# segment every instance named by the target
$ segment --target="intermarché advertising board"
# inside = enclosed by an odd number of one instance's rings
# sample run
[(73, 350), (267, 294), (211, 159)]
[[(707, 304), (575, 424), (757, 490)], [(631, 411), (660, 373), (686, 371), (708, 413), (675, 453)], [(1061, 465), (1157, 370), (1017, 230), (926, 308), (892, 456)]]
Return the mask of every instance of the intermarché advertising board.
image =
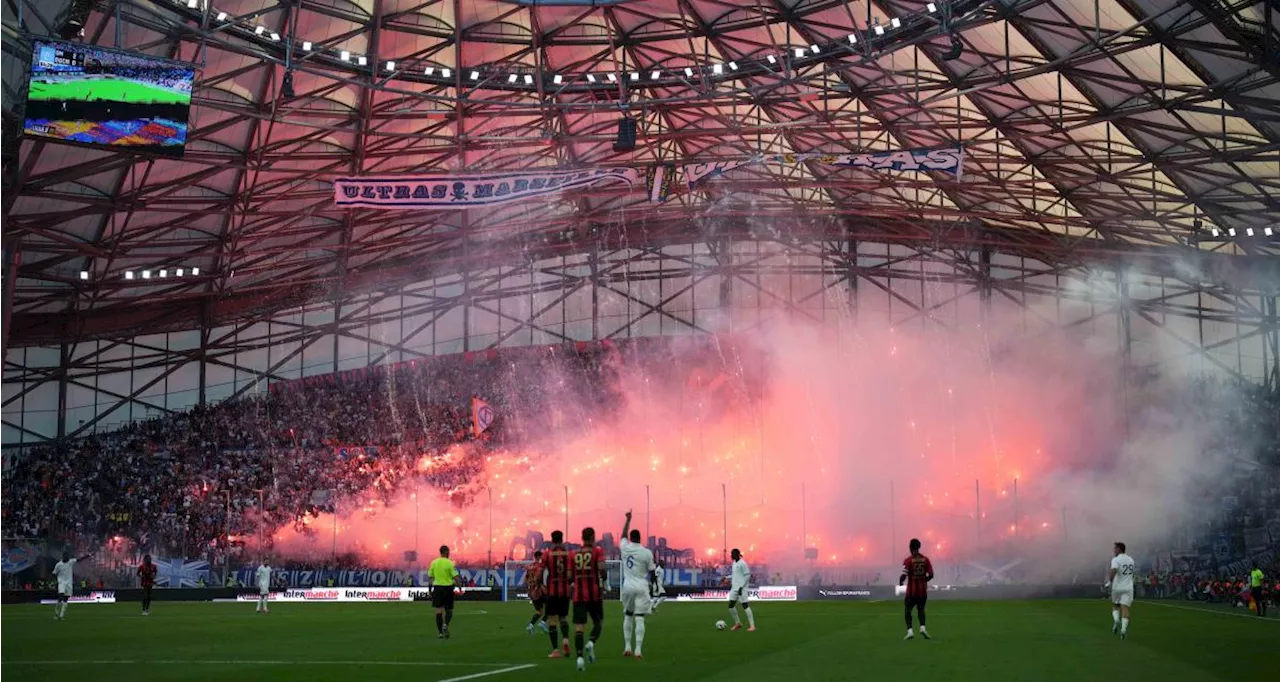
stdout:
[[(291, 589), (269, 593), (269, 601), (276, 602), (398, 602), (431, 601), (431, 592), (429, 588), (353, 588), (334, 588)], [(488, 587), (454, 587), (455, 595), (464, 598), (468, 595), (487, 597), (492, 590)], [(237, 601), (246, 602), (255, 602), (260, 598), (257, 592), (247, 592), (237, 595)]]

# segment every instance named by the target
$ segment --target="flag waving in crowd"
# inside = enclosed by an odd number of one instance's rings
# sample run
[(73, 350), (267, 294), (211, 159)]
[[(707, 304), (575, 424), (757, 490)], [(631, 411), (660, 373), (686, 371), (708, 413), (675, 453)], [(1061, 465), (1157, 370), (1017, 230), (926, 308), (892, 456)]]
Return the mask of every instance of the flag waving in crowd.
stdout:
[(495, 411), (487, 402), (476, 396), (472, 396), (471, 401), (472, 431), (473, 436), (477, 438), (493, 424), (495, 417)]

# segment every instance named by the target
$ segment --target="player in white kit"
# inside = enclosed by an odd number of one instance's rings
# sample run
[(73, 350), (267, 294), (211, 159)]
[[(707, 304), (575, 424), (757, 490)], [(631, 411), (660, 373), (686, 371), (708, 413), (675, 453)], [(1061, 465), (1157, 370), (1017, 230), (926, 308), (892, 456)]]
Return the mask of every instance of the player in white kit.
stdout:
[(271, 572), (268, 561), (264, 558), (254, 574), (259, 591), (259, 597), (256, 612), (261, 613), (269, 613), (268, 603), (269, 603)]
[(1133, 602), (1134, 586), (1135, 562), (1126, 552), (1126, 545), (1122, 542), (1115, 542), (1113, 549), (1113, 556), (1108, 573), (1108, 579), (1103, 589), (1109, 588), (1113, 607), (1113, 633), (1118, 633), (1122, 639), (1126, 637), (1130, 618), (1130, 608)]
[[(640, 530), (630, 530), (632, 513), (628, 510), (622, 534), (621, 553), (623, 568), (623, 582), (620, 593), (624, 609), (624, 657), (643, 658), (642, 651), (646, 628), (645, 617), (651, 612), (650, 581), (655, 565), (652, 552), (642, 544)], [(634, 634), (634, 650), (632, 644)]]
[(55, 606), (55, 619), (61, 620), (65, 617), (69, 599), (73, 593), (74, 579), (73, 574), (75, 564), (79, 561), (87, 558), (92, 555), (86, 555), (76, 558), (72, 557), (70, 552), (64, 550), (61, 561), (56, 563), (53, 572), (57, 582), (57, 598)]
[(657, 608), (665, 601), (665, 568), (661, 562), (655, 561), (656, 563), (653, 574), (653, 582), (651, 592), (652, 602), (651, 609), (651, 613), (656, 613)]
[(731, 568), (731, 585), (729, 597), (729, 608), (734, 624), (730, 630), (738, 630), (742, 627), (736, 606), (741, 603), (748, 620), (748, 631), (753, 633), (756, 629), (754, 623), (754, 616), (749, 601), (750, 568), (743, 558), (739, 549), (735, 548), (731, 553), (733, 561)]

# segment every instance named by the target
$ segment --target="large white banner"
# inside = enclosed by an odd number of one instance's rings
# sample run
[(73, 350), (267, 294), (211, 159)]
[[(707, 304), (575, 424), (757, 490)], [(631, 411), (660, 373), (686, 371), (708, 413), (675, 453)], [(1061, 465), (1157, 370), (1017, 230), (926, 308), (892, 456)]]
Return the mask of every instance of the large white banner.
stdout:
[(945, 172), (961, 176), (963, 168), (963, 147), (926, 150), (906, 150), (870, 153), (834, 154), (812, 153), (766, 155), (744, 159), (705, 163), (685, 164), (682, 169), (685, 182), (689, 190), (693, 190), (699, 182), (722, 175), (731, 170), (746, 166), (765, 163), (779, 163), (792, 164), (810, 161), (828, 165), (883, 171)]
[[(748, 592), (750, 601), (796, 601), (798, 591), (796, 586), (762, 586), (755, 588), (749, 588)], [(729, 597), (729, 590), (707, 590), (689, 594), (681, 594), (675, 597), (674, 601), (727, 601)]]
[(565, 190), (602, 184), (623, 183), (630, 188), (644, 183), (644, 170), (618, 167), (568, 170), (557, 169), (477, 174), (438, 174), (418, 176), (380, 176), (337, 179), (334, 183), (334, 199), (337, 206), (393, 209), (463, 209), (481, 206), (492, 206), (557, 194)]
[[(94, 591), (84, 595), (72, 595), (68, 601), (77, 604), (107, 604), (116, 603), (114, 592), (110, 591)], [(44, 605), (50, 605), (58, 603), (56, 599), (42, 599), (40, 603)]]

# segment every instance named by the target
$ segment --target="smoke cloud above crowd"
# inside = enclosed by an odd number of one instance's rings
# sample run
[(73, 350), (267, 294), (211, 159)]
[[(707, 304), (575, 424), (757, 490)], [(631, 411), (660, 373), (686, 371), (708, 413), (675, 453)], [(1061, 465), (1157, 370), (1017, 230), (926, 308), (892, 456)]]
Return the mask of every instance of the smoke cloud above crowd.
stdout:
[[(899, 562), (912, 536), (940, 563), (1040, 557), (1063, 571), (1102, 566), (1113, 540), (1125, 540), (1133, 551), (1168, 537), (1189, 514), (1200, 513), (1233, 461), (1204, 448), (1217, 426), (1202, 419), (1181, 368), (1169, 365), (1159, 375), (1130, 380), (1114, 339), (1085, 325), (1025, 329), (1029, 313), (994, 301), (986, 314), (908, 320), (892, 326), (877, 314), (841, 315), (826, 322), (778, 312), (753, 329), (723, 322), (716, 337), (673, 337), (651, 358), (643, 352), (610, 354), (600, 375), (620, 401), (607, 409), (564, 389), (573, 382), (554, 370), (513, 379), (539, 387), (552, 416), (534, 421), (522, 418), (518, 405), (498, 413), (503, 428), (519, 431), (519, 445), (491, 448), (468, 442), (418, 462), (421, 475), (468, 460), (478, 471), (471, 481), (450, 492), (408, 483), (389, 506), (358, 495), (340, 506), (338, 524), (327, 514), (310, 521), (311, 533), (275, 529), (273, 551), (287, 556), (356, 551), (377, 565), (398, 564), (405, 549), (427, 556), (446, 543), (466, 562), (526, 558), (529, 534), (564, 529), (572, 540), (588, 525), (618, 537), (626, 510), (634, 511), (634, 526), (694, 562), (719, 562), (727, 549), (739, 547), (753, 560), (779, 569), (806, 566), (877, 568)], [(979, 312), (976, 296), (956, 303)]]

